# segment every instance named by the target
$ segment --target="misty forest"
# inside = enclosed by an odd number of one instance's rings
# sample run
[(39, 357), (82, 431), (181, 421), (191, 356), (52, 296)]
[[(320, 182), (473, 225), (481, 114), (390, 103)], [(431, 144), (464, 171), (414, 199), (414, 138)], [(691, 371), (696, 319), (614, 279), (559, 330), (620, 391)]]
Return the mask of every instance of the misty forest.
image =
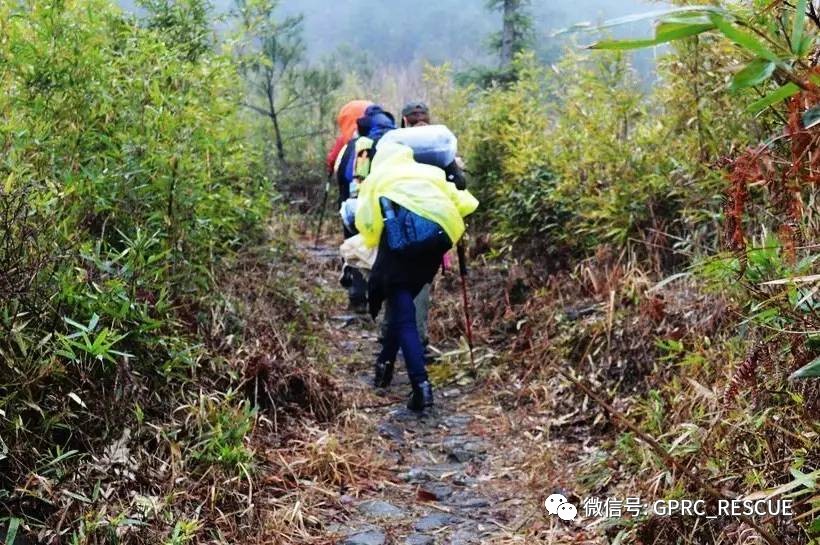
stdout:
[(820, 1), (793, 0), (0, 0), (0, 544), (532, 545), (820, 545)]

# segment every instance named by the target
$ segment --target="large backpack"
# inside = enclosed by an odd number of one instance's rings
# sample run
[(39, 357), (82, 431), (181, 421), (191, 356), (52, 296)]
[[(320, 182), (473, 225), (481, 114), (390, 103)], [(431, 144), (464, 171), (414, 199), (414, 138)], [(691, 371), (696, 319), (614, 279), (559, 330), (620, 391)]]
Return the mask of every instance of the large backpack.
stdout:
[(425, 254), (442, 254), (452, 248), (453, 243), (440, 225), (397, 204), (385, 197), (381, 197), (379, 201), (384, 217), (384, 229), (387, 246), (394, 251), (409, 256)]
[(350, 197), (350, 188), (353, 178), (352, 171), (348, 172), (348, 165), (351, 164), (351, 155), (355, 158), (355, 143), (358, 137), (354, 137), (346, 145), (336, 163), (336, 179), (339, 186), (339, 205)]
[(339, 186), (340, 203), (350, 198), (356, 198), (358, 185), (366, 178), (370, 170), (370, 163), (375, 153), (375, 147), (371, 139), (357, 136), (350, 141), (345, 148), (339, 160), (336, 175)]
[(349, 197), (356, 197), (357, 187), (369, 174), (372, 160), (376, 152), (376, 145), (383, 135), (395, 129), (395, 120), (391, 113), (384, 111), (379, 105), (374, 105), (367, 108), (364, 115), (357, 122), (359, 136), (350, 141), (340, 164), (339, 173), (339, 181), (348, 183), (350, 188), (348, 192)]

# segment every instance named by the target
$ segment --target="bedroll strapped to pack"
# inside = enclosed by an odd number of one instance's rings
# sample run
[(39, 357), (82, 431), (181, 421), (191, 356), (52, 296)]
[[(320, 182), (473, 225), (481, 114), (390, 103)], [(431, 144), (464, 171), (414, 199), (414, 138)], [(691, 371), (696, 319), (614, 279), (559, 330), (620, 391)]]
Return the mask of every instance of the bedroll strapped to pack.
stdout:
[(415, 161), (445, 169), (454, 162), (457, 154), (457, 138), (445, 125), (429, 125), (417, 127), (398, 129), (386, 133), (379, 142), (377, 148), (393, 144), (400, 144), (412, 148)]

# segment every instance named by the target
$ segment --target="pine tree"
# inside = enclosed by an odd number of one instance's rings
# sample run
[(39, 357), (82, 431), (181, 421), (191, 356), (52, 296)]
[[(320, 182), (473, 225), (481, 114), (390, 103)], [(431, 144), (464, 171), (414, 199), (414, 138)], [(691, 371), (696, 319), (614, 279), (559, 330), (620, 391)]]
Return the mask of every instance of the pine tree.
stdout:
[(493, 37), (492, 46), (499, 52), (501, 69), (506, 69), (510, 67), (515, 55), (532, 44), (533, 19), (526, 9), (529, 0), (488, 0), (487, 7), (492, 10), (500, 10), (502, 14), (502, 30)]

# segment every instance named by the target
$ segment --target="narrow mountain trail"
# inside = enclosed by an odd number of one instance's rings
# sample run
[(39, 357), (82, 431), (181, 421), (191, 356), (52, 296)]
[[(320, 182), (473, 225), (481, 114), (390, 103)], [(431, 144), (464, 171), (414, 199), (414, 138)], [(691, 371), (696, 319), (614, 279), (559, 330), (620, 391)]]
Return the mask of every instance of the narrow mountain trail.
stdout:
[[(377, 343), (377, 324), (369, 318), (349, 314), (344, 296), (335, 297), (336, 308), (328, 309), (327, 339), (336, 367), (334, 373), (346, 390), (345, 397), (352, 406), (347, 417), (355, 422), (366, 446), (381, 464), (375, 468), (367, 486), (341, 491), (335, 504), (325, 511), (323, 526), (329, 543), (345, 545), (432, 545), (505, 544), (537, 542), (550, 543), (589, 543), (580, 524), (547, 518), (542, 502), (553, 490), (533, 490), (533, 473), (539, 482), (555, 479), (555, 490), (561, 490), (561, 482), (570, 482), (567, 463), (582, 446), (578, 440), (563, 441), (548, 436), (552, 415), (509, 410), (493, 402), (494, 396), (481, 381), (462, 385), (437, 385), (436, 408), (421, 418), (404, 407), (410, 387), (402, 362), (398, 361), (393, 386), (378, 393), (370, 385)], [(319, 289), (338, 290), (338, 252), (335, 246), (314, 247), (311, 241), (300, 243), (306, 270), (315, 275)], [(457, 343), (438, 340), (439, 347)]]

